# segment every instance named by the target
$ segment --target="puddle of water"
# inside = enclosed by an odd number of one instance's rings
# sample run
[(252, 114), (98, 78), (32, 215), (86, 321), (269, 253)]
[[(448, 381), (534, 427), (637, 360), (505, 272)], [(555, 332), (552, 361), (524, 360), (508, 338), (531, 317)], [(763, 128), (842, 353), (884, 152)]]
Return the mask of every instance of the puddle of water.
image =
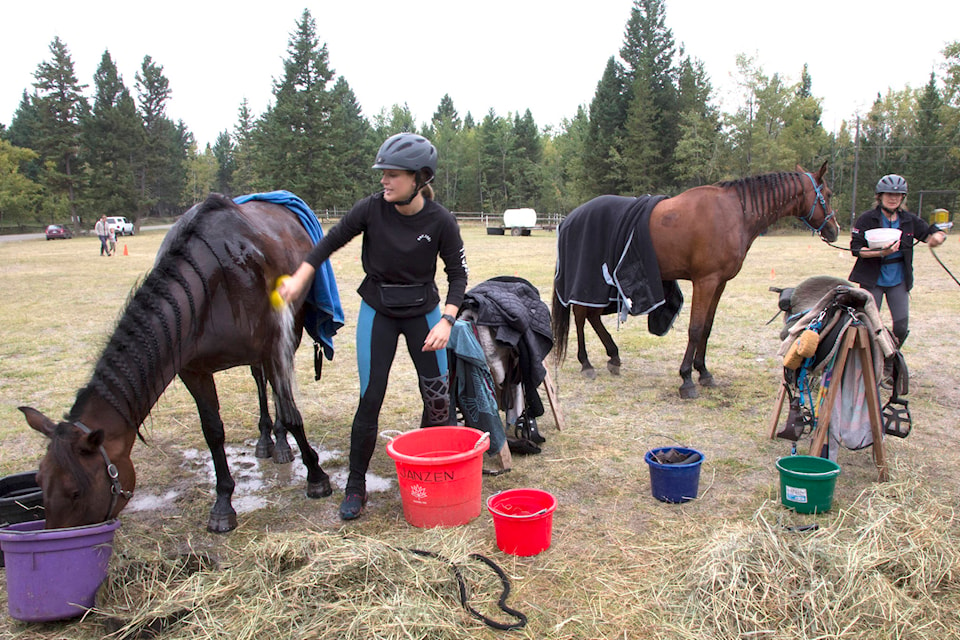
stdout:
[[(255, 440), (251, 439), (242, 445), (227, 445), (225, 449), (230, 470), (236, 484), (232, 501), (234, 509), (240, 514), (267, 507), (270, 503), (270, 493), (281, 486), (305, 486), (307, 472), (301, 461), (296, 443), (291, 441), (290, 445), (296, 459), (290, 464), (277, 464), (269, 459), (259, 459), (254, 456)], [(212, 459), (208, 450), (187, 449), (182, 452), (183, 466), (200, 476), (197, 482), (207, 482), (212, 489), (216, 481)], [(177, 493), (172, 491), (159, 498), (145, 493), (142, 497), (143, 506), (138, 505), (135, 510), (157, 509), (170, 504), (177, 498)], [(371, 492), (382, 492), (390, 490), (393, 485), (391, 480), (367, 473), (367, 490)], [(332, 485), (341, 489), (345, 488), (348, 471), (345, 467), (333, 470), (325, 469), (330, 476)], [(321, 450), (316, 448), (321, 466), (331, 459), (345, 459), (343, 452)], [(127, 508), (133, 507), (135, 501), (139, 502), (136, 496)]]

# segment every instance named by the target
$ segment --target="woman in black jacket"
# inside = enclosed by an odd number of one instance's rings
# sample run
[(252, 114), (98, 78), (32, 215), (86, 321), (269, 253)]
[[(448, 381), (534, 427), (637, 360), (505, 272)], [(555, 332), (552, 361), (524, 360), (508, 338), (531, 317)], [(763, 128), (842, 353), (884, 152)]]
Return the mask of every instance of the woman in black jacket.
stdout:
[[(913, 285), (913, 240), (926, 241), (930, 247), (935, 247), (945, 242), (946, 234), (934, 226), (930, 225), (917, 215), (903, 208), (907, 193), (907, 181), (899, 175), (891, 174), (879, 179), (876, 188), (876, 207), (860, 215), (851, 230), (850, 252), (858, 258), (848, 279), (871, 292), (879, 309), (885, 296), (888, 303), (893, 324), (892, 330), (901, 348), (909, 333), (909, 293)], [(878, 228), (896, 228), (901, 230), (900, 239), (886, 246), (878, 248), (869, 248), (865, 235), (866, 231)]]
[[(376, 446), (379, 416), (400, 334), (404, 336), (407, 348), (418, 374), (420, 391), (424, 405), (421, 426), (449, 425), (448, 369), (445, 349), (467, 285), (467, 270), (464, 249), (457, 221), (449, 211), (434, 201), (431, 183), (437, 171), (437, 149), (424, 137), (410, 133), (399, 133), (384, 141), (373, 168), (382, 171), (382, 192), (362, 199), (322, 238), (293, 275), (278, 288), (284, 301), (298, 300), (312, 281), (316, 270), (333, 253), (359, 234), (363, 236), (361, 256), (365, 277), (357, 291), (362, 299), (356, 338), (361, 397), (352, 424), (348, 481), (339, 512), (343, 520), (358, 518), (366, 501), (365, 475)], [(442, 305), (435, 279), (438, 257), (444, 264), (448, 285)]]

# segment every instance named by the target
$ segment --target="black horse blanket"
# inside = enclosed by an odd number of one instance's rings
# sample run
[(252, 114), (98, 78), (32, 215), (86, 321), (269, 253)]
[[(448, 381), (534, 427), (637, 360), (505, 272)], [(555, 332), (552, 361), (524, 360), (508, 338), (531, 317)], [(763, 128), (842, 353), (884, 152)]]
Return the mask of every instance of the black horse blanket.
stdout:
[(554, 346), (549, 307), (541, 300), (539, 290), (528, 281), (520, 277), (500, 276), (482, 282), (466, 292), (461, 310), (474, 310), (479, 325), (496, 328), (495, 339), (511, 346), (519, 353), (520, 373), (529, 415), (538, 417), (544, 414), (543, 404), (536, 390), (547, 374), (542, 363)]
[(669, 330), (680, 310), (683, 299), (677, 281), (661, 281), (657, 258), (653, 250), (649, 232), (649, 218), (654, 206), (667, 196), (628, 197), (605, 195), (593, 199), (573, 210), (558, 226), (558, 259), (554, 285), (557, 297), (564, 306), (571, 304), (604, 308), (603, 314), (617, 313), (621, 322), (629, 315), (648, 315), (648, 328), (651, 333), (662, 336)]

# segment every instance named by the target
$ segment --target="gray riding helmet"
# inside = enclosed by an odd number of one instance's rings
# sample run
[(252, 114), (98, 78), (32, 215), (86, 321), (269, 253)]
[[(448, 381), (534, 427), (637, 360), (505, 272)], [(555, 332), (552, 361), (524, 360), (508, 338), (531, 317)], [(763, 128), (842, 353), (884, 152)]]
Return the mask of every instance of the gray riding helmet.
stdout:
[(436, 174), (437, 162), (437, 151), (430, 141), (420, 135), (409, 133), (400, 133), (392, 136), (385, 141), (379, 149), (373, 169), (391, 169), (421, 172), (424, 178), (422, 184), (428, 184)]
[(879, 194), (884, 193), (891, 193), (905, 195), (907, 194), (907, 183), (905, 179), (899, 175), (895, 174), (889, 174), (882, 177), (878, 182), (876, 186), (875, 193)]

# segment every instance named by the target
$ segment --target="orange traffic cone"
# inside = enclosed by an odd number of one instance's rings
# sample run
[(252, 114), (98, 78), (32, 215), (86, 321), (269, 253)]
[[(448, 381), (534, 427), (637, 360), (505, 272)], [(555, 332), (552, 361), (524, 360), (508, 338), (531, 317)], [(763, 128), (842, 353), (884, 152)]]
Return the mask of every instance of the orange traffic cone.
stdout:
[(124, 256), (128, 256), (129, 255), (128, 250), (126, 243), (124, 245), (123, 254)]
[(771, 268), (770, 277), (771, 280), (775, 279), (775, 269), (773, 268)]

